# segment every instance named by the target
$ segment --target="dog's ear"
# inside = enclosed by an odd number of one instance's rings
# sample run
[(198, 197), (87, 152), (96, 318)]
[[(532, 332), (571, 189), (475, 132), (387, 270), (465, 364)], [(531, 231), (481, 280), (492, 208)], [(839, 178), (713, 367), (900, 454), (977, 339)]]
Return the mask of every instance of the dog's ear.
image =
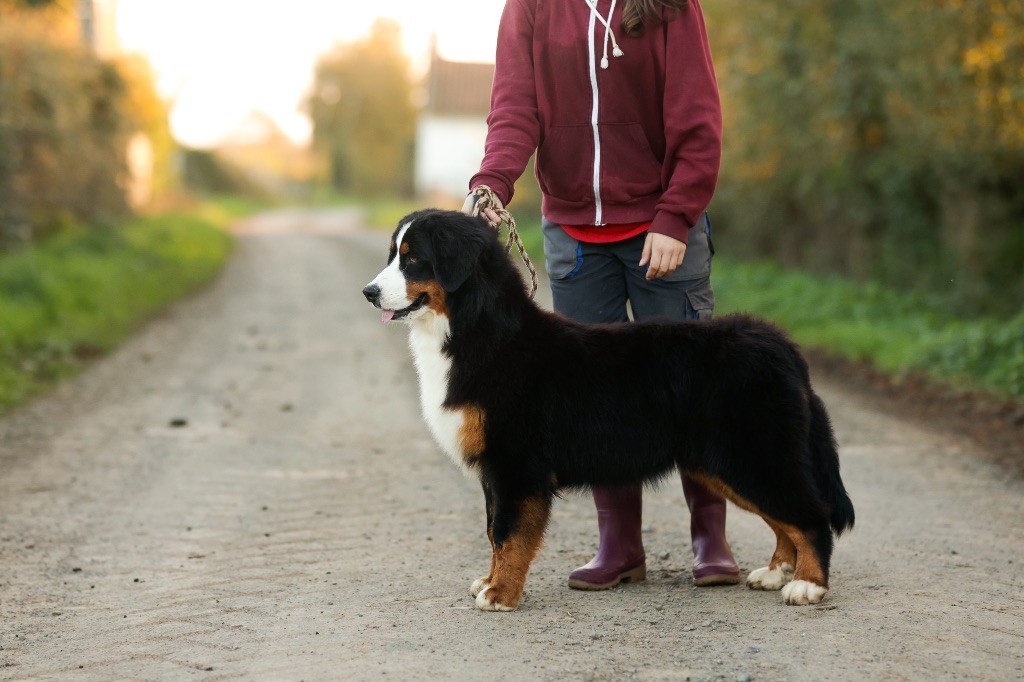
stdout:
[(433, 252), (431, 259), (437, 280), (447, 293), (452, 293), (462, 286), (473, 273), (488, 242), (486, 231), (478, 229), (479, 225), (475, 224), (479, 219), (457, 214), (448, 218), (436, 217), (432, 226), (430, 244)]

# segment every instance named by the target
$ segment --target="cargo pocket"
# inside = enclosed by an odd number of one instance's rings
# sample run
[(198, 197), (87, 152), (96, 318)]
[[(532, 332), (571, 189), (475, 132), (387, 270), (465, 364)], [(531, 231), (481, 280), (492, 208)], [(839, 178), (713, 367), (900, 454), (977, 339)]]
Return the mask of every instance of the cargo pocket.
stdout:
[(688, 233), (688, 242), (683, 264), (663, 279), (667, 281), (680, 282), (708, 278), (711, 273), (712, 258), (713, 252), (710, 237), (711, 229), (708, 213), (705, 211)]
[(579, 270), (582, 265), (583, 256), (580, 242), (568, 235), (561, 226), (550, 221), (545, 218), (542, 222), (542, 226), (546, 272), (551, 279), (559, 280), (572, 278)]
[(692, 286), (688, 287), (685, 292), (688, 304), (688, 315), (693, 319), (710, 319), (713, 315), (715, 302), (713, 289), (711, 285), (710, 277), (706, 277), (702, 279), (694, 281)]

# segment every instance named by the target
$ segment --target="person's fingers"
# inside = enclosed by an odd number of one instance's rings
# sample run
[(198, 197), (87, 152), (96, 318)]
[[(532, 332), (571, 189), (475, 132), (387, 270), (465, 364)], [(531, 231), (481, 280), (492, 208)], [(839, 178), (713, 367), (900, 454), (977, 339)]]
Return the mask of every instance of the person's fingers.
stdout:
[(670, 274), (679, 268), (684, 263), (686, 247), (685, 244), (680, 244), (672, 250), (671, 266), (665, 274)]
[(679, 250), (674, 256), (673, 261), (672, 271), (676, 270), (682, 265), (684, 258), (683, 254), (683, 250)]
[(665, 255), (663, 249), (658, 247), (652, 249), (651, 262), (646, 275), (648, 281), (662, 277), (664, 273), (664, 261)]
[(497, 213), (492, 209), (488, 208), (483, 211), (484, 216), (492, 225), (497, 226), (501, 224), (501, 220)]
[(461, 209), (461, 212), (467, 215), (473, 215), (473, 211), (475, 203), (477, 198), (476, 195), (471, 193), (467, 196)]
[(652, 234), (647, 233), (645, 240), (641, 259), (638, 264), (641, 268), (642, 267), (649, 262), (651, 256)]

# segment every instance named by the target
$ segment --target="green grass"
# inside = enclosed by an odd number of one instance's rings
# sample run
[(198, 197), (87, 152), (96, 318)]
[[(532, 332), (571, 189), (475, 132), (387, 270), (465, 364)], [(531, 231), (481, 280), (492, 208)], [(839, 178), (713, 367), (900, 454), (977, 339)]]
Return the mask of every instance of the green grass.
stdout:
[(1009, 320), (986, 318), (971, 320), (954, 318), (937, 305), (913, 294), (899, 293), (875, 284), (862, 284), (836, 278), (825, 279), (763, 263), (737, 263), (716, 259), (714, 282), (719, 312), (746, 311), (769, 317), (788, 330), (801, 345), (818, 348), (855, 360), (865, 360), (884, 372), (900, 375), (914, 369), (934, 380), (960, 389), (983, 390), (1024, 399), (1024, 311)]
[(270, 200), (252, 197), (231, 195), (213, 195), (202, 200), (189, 214), (193, 215), (217, 226), (225, 226), (237, 220), (261, 211), (273, 208), (276, 204)]
[(210, 220), (194, 216), (168, 215), (135, 219), (115, 227), (72, 228), (45, 242), (10, 254), (0, 254), (0, 407), (14, 405), (82, 366), (87, 359), (111, 350), (158, 310), (209, 281), (218, 271), (231, 249), (231, 237)]

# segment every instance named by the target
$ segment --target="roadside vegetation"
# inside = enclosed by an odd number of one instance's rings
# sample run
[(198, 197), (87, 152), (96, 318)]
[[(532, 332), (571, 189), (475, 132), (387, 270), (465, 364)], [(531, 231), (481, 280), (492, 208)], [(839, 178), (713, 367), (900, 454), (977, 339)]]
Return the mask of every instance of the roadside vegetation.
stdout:
[(714, 281), (719, 312), (745, 311), (768, 317), (787, 329), (799, 343), (856, 361), (867, 361), (878, 370), (898, 376), (913, 371), (957, 389), (988, 391), (1024, 401), (1024, 312), (1008, 319), (992, 317), (960, 319), (947, 308), (916, 293), (901, 293), (877, 283), (859, 283), (837, 277), (822, 277), (799, 271), (790, 271), (770, 263), (747, 263), (716, 259)]
[(944, 308), (959, 316), (994, 315), (1008, 320), (1021, 313), (1024, 296), (1024, 110), (1024, 13), (1019, 2), (916, 1), (895, 4), (872, 0), (809, 0), (797, 6), (764, 0), (723, 0), (706, 5), (722, 92), (725, 127), (724, 158), (714, 214), (724, 252), (748, 260), (769, 259), (823, 276), (837, 274), (859, 282), (879, 282), (900, 290), (942, 295)]
[[(209, 152), (181, 149), (170, 136), (166, 105), (157, 94), (151, 70), (141, 57), (102, 58), (83, 35), (76, 0), (0, 0), (0, 410), (15, 405), (114, 347), (158, 311), (212, 279), (230, 251), (231, 238), (223, 226), (267, 203), (266, 197), (244, 181), (231, 165)], [(151, 168), (133, 165), (132, 149), (148, 150)], [(216, 193), (246, 194), (252, 198), (220, 196)]]
[(157, 217), (131, 219), (115, 227), (66, 228), (59, 235), (12, 253), (0, 255), (0, 409), (15, 404), (82, 367), (85, 362), (112, 349), (158, 311), (212, 279), (230, 251), (231, 237), (222, 228), (206, 219), (188, 215), (165, 215)]

